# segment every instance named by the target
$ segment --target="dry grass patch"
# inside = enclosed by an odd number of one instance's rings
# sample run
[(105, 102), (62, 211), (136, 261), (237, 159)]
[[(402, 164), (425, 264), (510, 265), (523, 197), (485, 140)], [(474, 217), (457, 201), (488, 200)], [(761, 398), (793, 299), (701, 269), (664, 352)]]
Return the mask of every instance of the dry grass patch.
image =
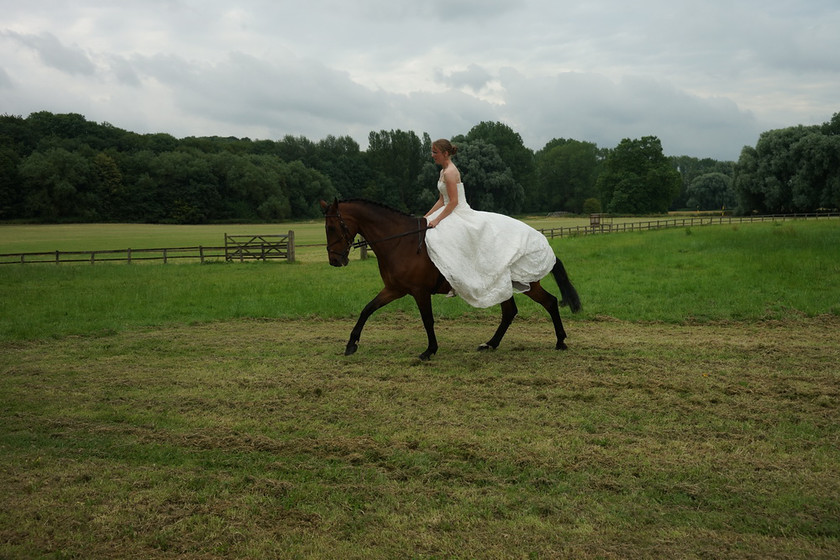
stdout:
[(413, 357), (426, 345), (419, 319), (394, 315), (371, 320), (357, 355), (341, 356), (352, 321), (233, 321), (3, 345), (0, 359), (1, 453), (0, 557), (243, 558), (288, 557), (415, 558), (651, 558), (833, 558), (840, 555), (840, 392), (836, 317), (771, 322), (686, 325), (640, 324), (609, 320), (568, 322), (570, 351), (552, 351), (551, 327), (544, 318), (516, 321), (498, 352), (478, 353), (474, 348), (492, 334), (496, 320), (438, 321), (439, 354), (426, 364)]

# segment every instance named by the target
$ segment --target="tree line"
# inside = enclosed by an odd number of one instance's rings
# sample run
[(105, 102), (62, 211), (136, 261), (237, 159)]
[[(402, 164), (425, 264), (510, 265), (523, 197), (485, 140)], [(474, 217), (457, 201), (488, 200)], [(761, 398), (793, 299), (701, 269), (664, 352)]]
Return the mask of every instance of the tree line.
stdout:
[[(83, 115), (37, 112), (26, 116), (0, 115), (0, 221), (204, 223), (301, 220), (320, 216), (319, 200), (369, 198), (411, 213), (424, 213), (436, 200), (438, 170), (430, 158), (431, 136), (402, 130), (370, 132), (365, 151), (351, 138), (329, 136), (317, 142), (291, 134), (277, 141), (227, 137), (190, 137), (178, 139), (166, 133), (140, 134), (87, 120)], [(768, 131), (761, 135), (755, 147), (744, 147), (738, 162), (665, 156), (659, 139), (654, 136), (623, 140), (610, 150), (582, 140), (555, 138), (535, 152), (525, 146), (519, 134), (501, 122), (483, 122), (451, 140), (460, 147), (456, 160), (467, 188), (468, 202), (477, 209), (511, 214), (548, 212), (638, 214), (664, 213), (670, 209), (708, 210), (726, 208), (739, 213), (809, 211), (840, 208), (840, 112), (827, 124)]]

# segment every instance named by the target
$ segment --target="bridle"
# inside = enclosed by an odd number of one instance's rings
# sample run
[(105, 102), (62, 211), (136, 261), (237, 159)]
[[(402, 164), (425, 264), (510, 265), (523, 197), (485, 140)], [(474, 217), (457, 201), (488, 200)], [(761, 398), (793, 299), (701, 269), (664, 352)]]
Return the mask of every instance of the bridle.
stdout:
[[(348, 227), (341, 216), (340, 212), (336, 206), (336, 214), (325, 214), (325, 218), (338, 218), (341, 228), (341, 239), (337, 239), (332, 242), (327, 244), (328, 255), (336, 254), (343, 259), (347, 259), (352, 248), (358, 245), (359, 247), (361, 242), (353, 243)], [(341, 253), (331, 249), (332, 246), (342, 242), (346, 243), (347, 247), (345, 251)]]
[[(328, 255), (337, 255), (343, 259), (347, 259), (352, 249), (366, 246), (370, 246), (387, 241), (403, 237), (417, 233), (421, 234), (430, 228), (426, 225), (420, 226), (426, 221), (425, 218), (418, 218), (418, 229), (400, 233), (376, 240), (364, 240), (353, 242), (349, 229), (343, 219), (337, 206), (335, 214), (325, 214), (325, 218), (337, 218), (341, 228), (341, 238), (327, 244)], [(346, 244), (346, 250), (341, 252), (331, 249), (332, 246), (342, 242)], [(421, 251), (425, 236), (419, 235), (418, 253)]]

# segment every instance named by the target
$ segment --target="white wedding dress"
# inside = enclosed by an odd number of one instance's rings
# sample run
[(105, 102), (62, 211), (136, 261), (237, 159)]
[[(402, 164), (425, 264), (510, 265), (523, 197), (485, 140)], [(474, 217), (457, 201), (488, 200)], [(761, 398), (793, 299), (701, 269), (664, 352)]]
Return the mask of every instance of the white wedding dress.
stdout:
[[(426, 244), (430, 258), (450, 284), (457, 295), (473, 307), (490, 307), (509, 299), (513, 294), (528, 291), (530, 282), (539, 281), (551, 271), (555, 263), (555, 256), (545, 236), (521, 221), (502, 214), (473, 210), (466, 201), (463, 183), (458, 183), (458, 203), (454, 211), (426, 232)], [(444, 181), (439, 181), (438, 187), (446, 204), (450, 201)], [(444, 208), (440, 208), (428, 217), (428, 221), (434, 219)]]

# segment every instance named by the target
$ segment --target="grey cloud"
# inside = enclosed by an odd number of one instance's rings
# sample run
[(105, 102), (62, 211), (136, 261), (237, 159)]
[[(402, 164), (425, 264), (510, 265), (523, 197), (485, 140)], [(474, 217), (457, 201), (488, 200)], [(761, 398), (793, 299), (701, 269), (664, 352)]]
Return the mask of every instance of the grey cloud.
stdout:
[(8, 89), (12, 88), (13, 84), (11, 79), (7, 72), (2, 68), (0, 68), (0, 89)]
[(754, 117), (748, 112), (740, 110), (733, 101), (721, 98), (705, 99), (680, 90), (666, 82), (640, 77), (629, 77), (617, 82), (598, 74), (564, 73), (549, 78), (529, 79), (514, 71), (508, 70), (502, 73), (502, 82), (508, 95), (502, 118), (529, 132), (522, 137), (536, 150), (552, 139), (562, 137), (596, 142), (600, 147), (614, 147), (622, 138), (637, 138), (650, 135), (659, 137), (668, 155), (688, 155), (726, 160), (736, 160), (743, 145), (754, 144), (760, 129)]
[(4, 31), (3, 35), (17, 41), (18, 43), (34, 50), (46, 65), (70, 74), (91, 75), (95, 73), (96, 67), (85, 52), (78, 47), (68, 47), (62, 44), (54, 34), (46, 32), (39, 35), (31, 34), (22, 34), (11, 31)]
[(437, 81), (441, 83), (457, 89), (464, 87), (468, 87), (477, 92), (482, 90), (494, 78), (489, 72), (477, 64), (470, 64), (466, 70), (445, 73), (439, 69), (435, 72)]
[(332, 134), (339, 134), (346, 124), (378, 122), (385, 104), (383, 95), (356, 84), (345, 73), (332, 70), (316, 62), (286, 56), (279, 62), (270, 62), (242, 53), (234, 52), (215, 64), (194, 64), (175, 56), (143, 58), (137, 60), (135, 66), (142, 73), (152, 77), (171, 90), (177, 104), (183, 111), (216, 119), (230, 124), (265, 125), (272, 124), (280, 129), (287, 120), (303, 120), (333, 123)]
[(135, 69), (130, 61), (120, 56), (114, 56), (110, 58), (110, 69), (117, 81), (122, 84), (134, 87), (141, 87), (142, 83)]

